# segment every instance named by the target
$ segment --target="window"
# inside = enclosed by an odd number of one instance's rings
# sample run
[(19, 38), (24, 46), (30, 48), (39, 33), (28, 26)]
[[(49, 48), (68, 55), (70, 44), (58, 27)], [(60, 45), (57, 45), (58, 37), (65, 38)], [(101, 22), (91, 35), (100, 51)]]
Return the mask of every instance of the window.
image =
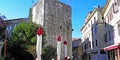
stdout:
[(88, 43), (86, 43), (86, 49), (88, 49)]
[(118, 5), (117, 0), (115, 0), (113, 4), (113, 9), (114, 13), (117, 13), (118, 11)]
[(110, 30), (108, 31), (109, 35), (109, 39), (111, 42), (111, 31)]
[(85, 51), (87, 48), (85, 43), (85, 45)]
[(106, 23), (109, 23), (113, 18), (113, 8), (112, 6), (107, 14), (106, 21)]
[(94, 40), (92, 43), (93, 49), (94, 47)]
[(105, 23), (105, 28), (107, 25), (107, 23)]
[(110, 19), (109, 18), (109, 13), (107, 16), (107, 21), (109, 24)]
[(105, 33), (104, 38), (104, 42), (107, 42), (107, 33)]
[(120, 24), (118, 24), (118, 34), (120, 37)]
[(62, 29), (62, 26), (59, 26), (60, 29)]
[(95, 35), (97, 32), (97, 27), (95, 27)]
[(98, 43), (96, 39), (96, 47), (98, 47)]
[(92, 29), (92, 33), (95, 34), (97, 33), (97, 27), (95, 27)]
[(115, 36), (114, 25), (112, 28), (112, 34), (113, 32), (112, 37), (113, 39)]
[(12, 26), (10, 26), (10, 31), (12, 28)]
[(96, 20), (96, 17), (94, 17), (94, 24)]
[(89, 48), (91, 48), (91, 44), (89, 40)]
[(109, 13), (109, 19), (112, 20), (113, 18), (113, 13), (112, 6)]
[(102, 51), (101, 49), (100, 54), (106, 54), (106, 53), (103, 49)]

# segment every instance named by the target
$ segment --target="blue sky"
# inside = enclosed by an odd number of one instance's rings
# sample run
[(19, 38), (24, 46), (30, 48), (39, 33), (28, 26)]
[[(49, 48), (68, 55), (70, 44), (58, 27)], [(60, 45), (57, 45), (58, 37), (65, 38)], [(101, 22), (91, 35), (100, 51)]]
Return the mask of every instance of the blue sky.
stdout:
[[(59, 0), (65, 3), (70, 5), (72, 8), (72, 28), (74, 29), (72, 33), (72, 37), (75, 38), (79, 38), (81, 37), (81, 33), (80, 30), (83, 25), (85, 17), (87, 16), (88, 12), (93, 10), (95, 6), (99, 5), (103, 7), (106, 1), (107, 0)], [(7, 18), (8, 19), (23, 18), (27, 18), (29, 13), (29, 9), (33, 4), (32, 5), (32, 0), (0, 0), (0, 13), (1, 15), (5, 15)], [(38, 1), (36, 0), (34, 0), (34, 3)]]

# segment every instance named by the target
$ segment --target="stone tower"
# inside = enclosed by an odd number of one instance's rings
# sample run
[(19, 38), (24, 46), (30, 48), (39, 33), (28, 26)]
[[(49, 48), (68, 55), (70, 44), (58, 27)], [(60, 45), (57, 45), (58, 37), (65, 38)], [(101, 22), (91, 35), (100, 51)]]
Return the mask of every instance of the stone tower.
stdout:
[(43, 25), (44, 31), (45, 29), (47, 44), (46, 42), (47, 47), (49, 45), (55, 46), (56, 48), (57, 44), (57, 40), (56, 42), (57, 36), (59, 36), (59, 34), (62, 38), (62, 44), (61, 49), (62, 47), (61, 55), (61, 59), (63, 60), (63, 59), (65, 55), (64, 50), (65, 49), (64, 46), (63, 42), (66, 40), (68, 43), (67, 48), (68, 52), (67, 53), (70, 58), (72, 58), (72, 30), (71, 15), (71, 8), (70, 6), (63, 3), (57, 0), (39, 0), (32, 8), (33, 20), (32, 18), (33, 22), (34, 22), (41, 25), (42, 27)]

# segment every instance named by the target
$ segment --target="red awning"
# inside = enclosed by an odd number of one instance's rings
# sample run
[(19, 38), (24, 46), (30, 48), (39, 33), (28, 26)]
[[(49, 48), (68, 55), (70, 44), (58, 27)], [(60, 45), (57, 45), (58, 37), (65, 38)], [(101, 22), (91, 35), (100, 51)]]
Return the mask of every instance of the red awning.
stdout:
[(113, 44), (115, 45), (111, 45), (109, 46), (104, 48), (105, 51), (110, 50), (116, 49), (119, 48), (119, 44)]

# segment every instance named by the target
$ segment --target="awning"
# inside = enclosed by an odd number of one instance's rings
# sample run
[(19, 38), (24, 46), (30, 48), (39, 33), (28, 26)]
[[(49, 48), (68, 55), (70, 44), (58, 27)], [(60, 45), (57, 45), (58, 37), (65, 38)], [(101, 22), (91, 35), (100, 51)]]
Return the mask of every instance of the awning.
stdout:
[(119, 48), (119, 44), (113, 44), (115, 45), (111, 45), (104, 48), (105, 51), (110, 50), (116, 49)]

